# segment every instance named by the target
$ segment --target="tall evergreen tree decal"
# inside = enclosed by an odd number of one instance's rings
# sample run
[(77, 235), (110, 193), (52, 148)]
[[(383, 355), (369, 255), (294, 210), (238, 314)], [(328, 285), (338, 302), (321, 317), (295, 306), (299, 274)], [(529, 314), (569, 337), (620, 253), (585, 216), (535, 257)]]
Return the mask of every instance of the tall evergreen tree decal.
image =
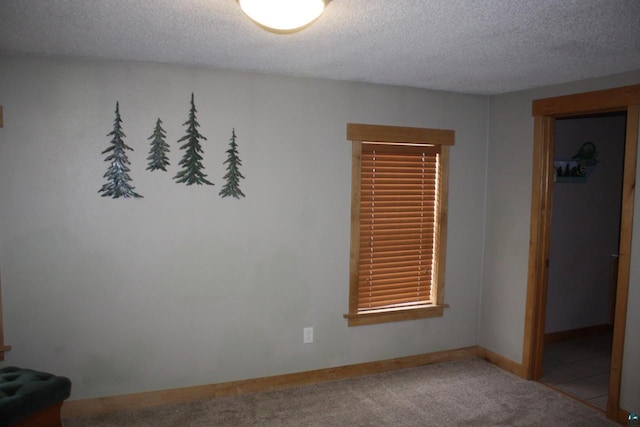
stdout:
[(133, 151), (133, 149), (125, 144), (123, 140), (125, 135), (121, 127), (122, 122), (119, 111), (119, 103), (117, 102), (116, 106), (114, 123), (112, 132), (108, 133), (107, 136), (113, 136), (110, 147), (103, 151), (101, 154), (112, 153), (104, 159), (110, 164), (104, 176), (108, 182), (104, 184), (98, 192), (102, 192), (103, 197), (109, 196), (113, 198), (125, 197), (126, 198), (130, 197), (141, 198), (142, 196), (133, 191), (135, 187), (130, 185), (131, 178), (127, 173), (131, 171), (128, 166), (130, 164), (125, 150), (129, 150)]
[(218, 194), (224, 197), (232, 196), (236, 198), (245, 197), (245, 196), (239, 187), (239, 180), (245, 178), (240, 172), (238, 168), (242, 163), (238, 156), (238, 151), (237, 147), (235, 129), (233, 129), (229, 145), (230, 147), (226, 152), (228, 155), (228, 159), (222, 164), (227, 164), (227, 172), (224, 177), (226, 183)]
[(200, 155), (203, 151), (199, 142), (200, 139), (208, 140), (198, 132), (197, 127), (200, 126), (196, 119), (196, 110), (194, 102), (194, 96), (192, 92), (191, 99), (191, 106), (188, 120), (182, 126), (187, 126), (187, 134), (177, 142), (188, 141), (179, 148), (186, 151), (179, 165), (184, 168), (174, 178), (177, 183), (186, 183), (186, 185), (199, 184), (215, 185), (204, 177), (208, 176), (203, 173), (204, 167), (202, 163), (202, 156)]
[(170, 165), (167, 155), (169, 151), (169, 145), (165, 142), (166, 134), (162, 126), (162, 122), (160, 118), (158, 118), (152, 135), (148, 139), (152, 140), (148, 159), (149, 161), (148, 165), (146, 169), (151, 171), (158, 170), (162, 170), (166, 172), (166, 166)]

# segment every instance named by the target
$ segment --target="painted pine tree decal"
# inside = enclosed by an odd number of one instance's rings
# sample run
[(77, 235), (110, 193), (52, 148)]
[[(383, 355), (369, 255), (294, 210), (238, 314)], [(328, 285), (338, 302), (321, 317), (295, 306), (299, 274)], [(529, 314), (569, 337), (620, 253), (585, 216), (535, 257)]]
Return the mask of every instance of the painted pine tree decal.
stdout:
[(186, 185), (199, 184), (215, 185), (204, 177), (208, 176), (203, 173), (204, 167), (202, 163), (202, 157), (199, 153), (203, 153), (199, 140), (208, 140), (198, 132), (197, 127), (200, 126), (196, 119), (196, 108), (194, 102), (194, 96), (192, 92), (191, 99), (191, 106), (188, 120), (182, 125), (187, 127), (187, 134), (177, 142), (188, 141), (179, 148), (186, 151), (179, 165), (184, 168), (174, 177), (177, 183), (186, 183)]
[(148, 139), (152, 140), (148, 159), (149, 161), (148, 165), (146, 169), (151, 171), (158, 170), (162, 170), (166, 172), (166, 166), (170, 165), (167, 155), (169, 151), (169, 145), (165, 142), (166, 134), (162, 126), (162, 122), (160, 118), (158, 118), (152, 135)]
[(104, 184), (98, 192), (102, 192), (103, 197), (109, 196), (113, 198), (125, 197), (126, 198), (130, 197), (141, 198), (142, 196), (133, 191), (135, 187), (130, 185), (131, 178), (127, 173), (131, 171), (128, 166), (130, 164), (125, 150), (129, 150), (133, 151), (133, 149), (125, 144), (123, 140), (125, 135), (121, 127), (122, 120), (119, 111), (119, 103), (117, 102), (116, 106), (114, 123), (112, 132), (108, 133), (107, 136), (113, 136), (110, 147), (103, 151), (101, 154), (112, 153), (104, 159), (110, 164), (104, 176), (108, 182)]
[(227, 172), (224, 178), (227, 181), (219, 193), (223, 198), (225, 197), (232, 196), (236, 198), (245, 197), (245, 196), (239, 187), (239, 180), (245, 178), (240, 172), (238, 168), (242, 163), (238, 156), (238, 151), (237, 147), (235, 129), (233, 129), (229, 145), (231, 147), (226, 151), (228, 157), (224, 164), (227, 164)]

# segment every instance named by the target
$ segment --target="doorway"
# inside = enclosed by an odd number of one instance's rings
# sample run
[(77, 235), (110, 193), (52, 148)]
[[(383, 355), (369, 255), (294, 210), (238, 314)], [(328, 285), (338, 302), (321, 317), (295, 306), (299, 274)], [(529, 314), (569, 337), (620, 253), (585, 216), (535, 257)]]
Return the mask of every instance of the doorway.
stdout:
[[(615, 292), (619, 244), (626, 112), (609, 113), (556, 119), (555, 133), (554, 164), (555, 169), (552, 191), (552, 205), (548, 284), (546, 297), (545, 330), (543, 346), (543, 367), (540, 381), (602, 410), (606, 410), (610, 373), (613, 320), (609, 317), (615, 310), (610, 303)], [(589, 156), (589, 160), (579, 160), (580, 167), (571, 172), (568, 167), (580, 157)]]
[(619, 407), (622, 360), (626, 324), (632, 226), (634, 205), (638, 127), (640, 112), (640, 85), (619, 88), (537, 100), (533, 101), (532, 111), (534, 118), (534, 143), (530, 239), (527, 296), (523, 350), (523, 362), (529, 379), (538, 380), (542, 373), (547, 289), (548, 283), (553, 183), (555, 131), (556, 119), (568, 117), (617, 111), (627, 112), (625, 136), (624, 167), (617, 282), (615, 312), (608, 401), (606, 414), (609, 419), (623, 420), (623, 413)]

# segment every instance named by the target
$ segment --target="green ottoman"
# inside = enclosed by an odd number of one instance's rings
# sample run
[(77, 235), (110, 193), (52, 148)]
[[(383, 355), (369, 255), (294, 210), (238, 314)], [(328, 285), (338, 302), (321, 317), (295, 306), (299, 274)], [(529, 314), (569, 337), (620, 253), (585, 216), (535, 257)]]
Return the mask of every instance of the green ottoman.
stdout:
[(69, 397), (71, 389), (71, 382), (68, 378), (31, 370), (14, 367), (0, 368), (0, 427), (34, 427), (39, 426), (56, 427), (61, 426), (60, 415), (60, 409), (64, 400)]

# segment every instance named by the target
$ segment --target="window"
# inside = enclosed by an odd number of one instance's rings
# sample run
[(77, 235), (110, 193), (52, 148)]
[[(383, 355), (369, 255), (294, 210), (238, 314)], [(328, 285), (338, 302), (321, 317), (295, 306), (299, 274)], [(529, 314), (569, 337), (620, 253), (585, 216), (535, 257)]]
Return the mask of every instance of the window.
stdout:
[(347, 139), (352, 141), (352, 196), (349, 313), (345, 314), (350, 326), (442, 316), (445, 306), (443, 293), (445, 268), (449, 146), (454, 144), (454, 131), (358, 124), (347, 125)]

